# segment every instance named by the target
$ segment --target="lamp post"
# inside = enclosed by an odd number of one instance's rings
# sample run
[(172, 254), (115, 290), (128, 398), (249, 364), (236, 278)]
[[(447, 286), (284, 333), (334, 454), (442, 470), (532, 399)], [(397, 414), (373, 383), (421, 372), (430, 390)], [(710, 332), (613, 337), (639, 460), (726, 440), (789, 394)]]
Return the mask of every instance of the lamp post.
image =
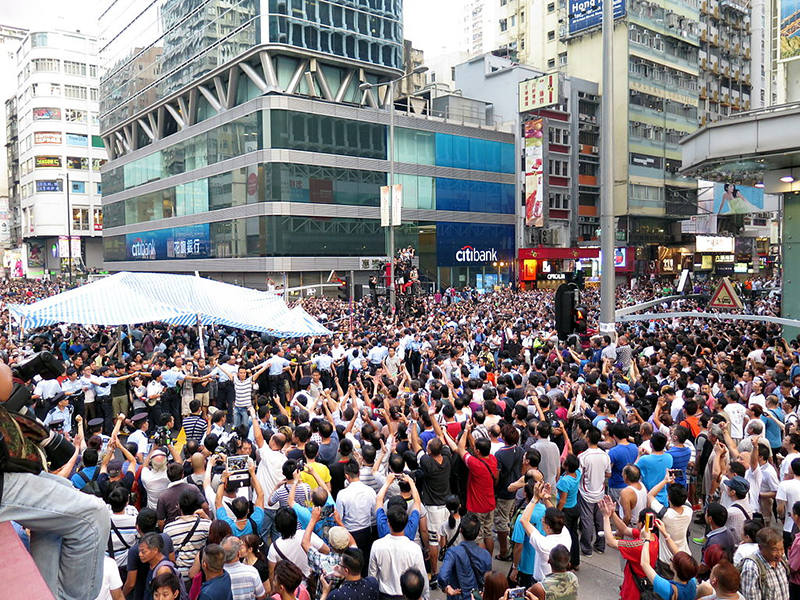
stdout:
[(70, 188), (71, 186), (68, 172), (61, 173), (65, 177), (66, 183), (66, 215), (67, 219), (66, 223), (69, 269), (69, 275), (70, 285), (73, 285), (73, 264), (72, 255), (71, 232), (71, 217), (70, 194)]
[(395, 245), (393, 212), (393, 188), (395, 181), (395, 146), (394, 142), (395, 134), (395, 85), (401, 81), (412, 75), (424, 73), (428, 70), (428, 66), (420, 65), (407, 74), (386, 83), (376, 84), (366, 82), (360, 83), (359, 90), (366, 91), (387, 84), (387, 101), (389, 105), (389, 150), (388, 154), (389, 162), (389, 182), (390, 189), (389, 198), (388, 256), (389, 268), (389, 286), (390, 304), (393, 314), (396, 309), (396, 292), (394, 263)]
[(497, 283), (498, 287), (501, 286), (501, 269), (507, 266), (509, 264), (501, 260), (500, 262), (495, 261), (494, 263), (493, 261), (493, 266), (497, 267)]

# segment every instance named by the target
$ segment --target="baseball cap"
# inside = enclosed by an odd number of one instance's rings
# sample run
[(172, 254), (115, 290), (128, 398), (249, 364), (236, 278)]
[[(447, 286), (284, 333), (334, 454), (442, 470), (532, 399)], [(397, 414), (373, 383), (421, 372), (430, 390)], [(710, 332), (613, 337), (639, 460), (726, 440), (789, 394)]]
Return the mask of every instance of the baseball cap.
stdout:
[(742, 477), (737, 475), (732, 478), (723, 481), (724, 484), (734, 491), (739, 494), (747, 494), (750, 489), (750, 483), (746, 479)]
[(328, 538), (330, 545), (334, 550), (340, 551), (346, 549), (350, 544), (350, 535), (344, 527), (338, 526), (330, 527)]
[(112, 476), (119, 474), (122, 469), (123, 461), (119, 459), (113, 459), (108, 463), (107, 468), (108, 474)]

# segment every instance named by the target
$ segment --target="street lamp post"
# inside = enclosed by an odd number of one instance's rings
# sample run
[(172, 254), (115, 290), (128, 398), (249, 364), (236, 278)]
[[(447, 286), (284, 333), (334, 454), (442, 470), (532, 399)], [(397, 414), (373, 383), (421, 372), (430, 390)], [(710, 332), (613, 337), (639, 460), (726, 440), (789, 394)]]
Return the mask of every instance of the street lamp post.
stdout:
[(68, 172), (64, 173), (66, 184), (66, 215), (67, 219), (66, 223), (69, 269), (69, 275), (70, 285), (73, 285), (73, 264), (72, 255), (71, 232), (71, 217), (70, 194), (70, 188), (71, 186)]
[(497, 284), (499, 288), (502, 285), (501, 278), (501, 269), (507, 266), (507, 263), (503, 261), (499, 261), (501, 262), (493, 262), (493, 265), (497, 267)]
[(366, 91), (382, 85), (387, 85), (387, 101), (389, 105), (389, 149), (388, 153), (389, 165), (389, 219), (388, 234), (389, 294), (390, 306), (393, 313), (396, 309), (396, 291), (394, 261), (395, 247), (395, 236), (393, 215), (394, 211), (393, 206), (394, 199), (393, 188), (395, 181), (395, 85), (411, 75), (425, 73), (429, 68), (421, 64), (410, 72), (385, 84), (373, 84), (366, 82), (361, 83), (359, 87), (360, 91)]

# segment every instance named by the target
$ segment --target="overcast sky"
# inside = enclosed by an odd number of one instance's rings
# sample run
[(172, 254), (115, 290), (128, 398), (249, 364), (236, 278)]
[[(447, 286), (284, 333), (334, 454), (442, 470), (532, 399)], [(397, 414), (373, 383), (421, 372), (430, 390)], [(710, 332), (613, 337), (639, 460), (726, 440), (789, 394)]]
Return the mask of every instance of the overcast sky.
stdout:
[[(40, 30), (56, 28), (72, 30), (78, 29), (85, 33), (97, 33), (97, 15), (99, 2), (95, 0), (74, 0), (68, 3), (61, 0), (0, 0), (0, 24)], [(415, 48), (423, 49), (428, 56), (441, 53), (443, 48), (452, 49), (455, 44), (458, 8), (463, 0), (404, 0), (404, 36), (413, 42)], [(145, 0), (126, 0), (130, 2), (140, 2), (145, 5)]]

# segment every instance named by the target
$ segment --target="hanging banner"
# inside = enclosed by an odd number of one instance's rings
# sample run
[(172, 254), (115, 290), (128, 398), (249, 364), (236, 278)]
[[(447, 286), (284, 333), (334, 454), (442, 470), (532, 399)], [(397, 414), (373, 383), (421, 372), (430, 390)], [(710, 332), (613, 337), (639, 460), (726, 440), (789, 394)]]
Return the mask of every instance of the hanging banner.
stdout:
[(544, 227), (542, 190), (543, 172), (543, 119), (535, 119), (524, 123), (525, 155), (525, 225), (529, 227)]

